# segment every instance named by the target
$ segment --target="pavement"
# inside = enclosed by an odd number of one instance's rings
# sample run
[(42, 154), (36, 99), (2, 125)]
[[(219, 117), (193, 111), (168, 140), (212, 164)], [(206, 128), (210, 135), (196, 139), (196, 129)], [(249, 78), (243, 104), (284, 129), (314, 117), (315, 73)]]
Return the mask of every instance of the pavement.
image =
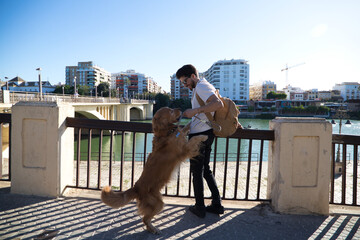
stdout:
[(132, 202), (120, 209), (112, 209), (104, 205), (99, 199), (100, 192), (82, 190), (70, 191), (60, 198), (49, 198), (14, 194), (10, 194), (10, 182), (0, 182), (0, 239), (208, 239), (328, 239), (360, 239), (360, 208), (331, 205), (331, 212), (330, 216), (308, 215), (291, 215), (275, 213), (267, 203), (236, 201), (222, 201), (225, 208), (225, 214), (219, 215), (208, 213), (204, 219), (200, 219), (187, 210), (194, 200), (190, 198), (177, 198), (165, 197), (164, 201), (166, 204), (162, 212), (155, 217), (152, 223), (161, 230), (161, 234), (154, 235), (146, 231), (140, 217), (137, 213), (136, 203)]

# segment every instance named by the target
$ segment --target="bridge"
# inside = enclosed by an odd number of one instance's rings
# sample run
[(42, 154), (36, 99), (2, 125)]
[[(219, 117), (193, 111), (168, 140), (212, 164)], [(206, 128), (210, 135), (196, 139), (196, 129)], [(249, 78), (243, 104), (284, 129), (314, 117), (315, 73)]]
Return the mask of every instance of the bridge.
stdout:
[(91, 119), (110, 120), (122, 121), (141, 120), (152, 119), (154, 100), (138, 99), (112, 98), (106, 97), (98, 97), (82, 96), (51, 94), (43, 94), (40, 99), (38, 92), (11, 92), (7, 90), (3, 90), (1, 95), (0, 112), (4, 113), (11, 111), (11, 107), (16, 103), (22, 101), (64, 102), (71, 104), (75, 109), (75, 116), (78, 117)]

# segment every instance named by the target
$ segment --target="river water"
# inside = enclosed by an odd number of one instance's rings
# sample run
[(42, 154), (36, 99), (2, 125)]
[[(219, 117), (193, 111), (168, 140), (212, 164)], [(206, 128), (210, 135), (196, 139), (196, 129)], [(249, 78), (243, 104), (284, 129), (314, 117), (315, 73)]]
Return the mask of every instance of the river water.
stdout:
[[(269, 130), (269, 120), (261, 119), (239, 119), (239, 122), (245, 127), (249, 127), (250, 129)], [(135, 161), (144, 161), (144, 154), (145, 133), (137, 133), (135, 136)], [(133, 145), (134, 135), (131, 133), (126, 133), (124, 137), (124, 155), (125, 161), (131, 161), (133, 154)], [(353, 135), (360, 135), (360, 121), (353, 120), (351, 125), (347, 124), (343, 121), (342, 130), (341, 128), (342, 134)], [(121, 161), (121, 156), (122, 134), (114, 135), (113, 144), (113, 160), (117, 161)], [(238, 143), (238, 139), (230, 139), (228, 161), (236, 161), (237, 156), (239, 153), (237, 151)], [(225, 159), (225, 148), (226, 140), (220, 137), (217, 142), (217, 150), (216, 161), (222, 161)], [(93, 136), (91, 143), (91, 160), (98, 160), (99, 148), (99, 136)], [(240, 145), (240, 161), (248, 161), (249, 145), (249, 140), (241, 140)], [(110, 136), (103, 136), (102, 157), (103, 160), (109, 160), (110, 152)], [(252, 140), (252, 150), (251, 161), (259, 161), (260, 157), (260, 140)], [(84, 131), (84, 135), (82, 137), (80, 151), (82, 160), (87, 160), (87, 156), (88, 140), (86, 131)], [(151, 152), (152, 146), (152, 134), (146, 134), (146, 151), (148, 155)], [(263, 161), (267, 161), (268, 149), (268, 141), (264, 141)], [(335, 120), (336, 124), (333, 124), (333, 134), (339, 134), (339, 120)], [(75, 158), (77, 155), (77, 143), (75, 138)], [(350, 158), (352, 150), (350, 147), (347, 155), (350, 155), (346, 158)], [(186, 124), (187, 120), (182, 120), (181, 124)], [(215, 143), (213, 146), (213, 154), (214, 152)], [(152, 121), (144, 121), (148, 123)], [(212, 154), (212, 159), (215, 157)]]

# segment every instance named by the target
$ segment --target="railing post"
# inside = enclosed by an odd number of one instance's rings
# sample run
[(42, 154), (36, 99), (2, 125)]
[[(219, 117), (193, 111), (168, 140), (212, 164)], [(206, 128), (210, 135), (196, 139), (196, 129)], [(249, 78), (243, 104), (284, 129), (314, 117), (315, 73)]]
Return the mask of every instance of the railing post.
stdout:
[(19, 102), (12, 107), (12, 142), (11, 146), (12, 164), (11, 175), (12, 173), (11, 190), (12, 193), (55, 197), (60, 195), (66, 186), (72, 183), (73, 179), (74, 161), (74, 128), (66, 128), (65, 123), (66, 117), (74, 117), (74, 108), (69, 104), (50, 102)]
[(283, 213), (300, 214), (329, 214), (329, 192), (331, 156), (332, 125), (324, 119), (318, 118), (277, 118), (270, 122), (270, 129), (275, 130), (275, 140), (269, 144), (268, 187), (268, 196), (275, 211)]

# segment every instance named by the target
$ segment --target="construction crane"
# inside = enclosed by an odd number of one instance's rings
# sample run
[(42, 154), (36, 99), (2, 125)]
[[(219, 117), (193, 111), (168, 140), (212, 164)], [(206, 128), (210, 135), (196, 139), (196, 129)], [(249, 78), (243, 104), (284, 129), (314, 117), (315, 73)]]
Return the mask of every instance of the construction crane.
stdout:
[(288, 79), (288, 71), (291, 67), (292, 68), (305, 64), (305, 62), (301, 63), (288, 67), (288, 64), (286, 64), (286, 67), (280, 71), (286, 71), (286, 86), (290, 85), (289, 84)]

